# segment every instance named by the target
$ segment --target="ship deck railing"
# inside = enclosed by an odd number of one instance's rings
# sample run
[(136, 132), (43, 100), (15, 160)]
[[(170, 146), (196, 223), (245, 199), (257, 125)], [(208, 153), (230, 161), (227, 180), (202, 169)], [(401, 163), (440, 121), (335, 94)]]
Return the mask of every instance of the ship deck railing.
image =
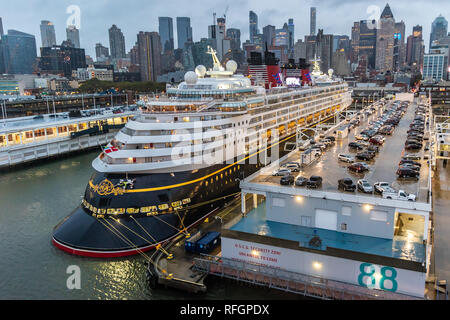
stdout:
[(368, 288), (347, 283), (323, 278), (316, 276), (303, 274), (274, 267), (251, 263), (244, 261), (202, 254), (202, 258), (194, 258), (193, 263), (193, 270), (208, 274), (268, 288), (279, 290), (322, 300), (420, 300), (425, 299), (404, 294), (381, 290)]

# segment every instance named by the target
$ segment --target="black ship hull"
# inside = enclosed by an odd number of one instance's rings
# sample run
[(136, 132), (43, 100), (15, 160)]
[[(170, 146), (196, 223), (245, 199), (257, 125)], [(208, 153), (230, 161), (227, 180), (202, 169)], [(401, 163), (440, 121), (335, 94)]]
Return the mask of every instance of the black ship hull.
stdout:
[[(53, 245), (66, 252), (82, 256), (107, 258), (133, 255), (150, 250), (172, 239), (181, 233), (186, 233), (191, 227), (200, 222), (226, 202), (232, 200), (240, 191), (239, 182), (264, 166), (259, 151), (244, 158), (236, 158), (231, 162), (191, 171), (176, 173), (129, 175), (94, 173), (86, 189), (83, 203), (53, 229)], [(295, 142), (295, 134), (284, 138), (278, 143), (277, 158), (283, 156), (290, 151), (285, 149), (286, 142)], [(128, 179), (133, 181), (132, 187), (121, 187), (120, 180)], [(269, 146), (268, 157), (272, 151), (274, 144)]]

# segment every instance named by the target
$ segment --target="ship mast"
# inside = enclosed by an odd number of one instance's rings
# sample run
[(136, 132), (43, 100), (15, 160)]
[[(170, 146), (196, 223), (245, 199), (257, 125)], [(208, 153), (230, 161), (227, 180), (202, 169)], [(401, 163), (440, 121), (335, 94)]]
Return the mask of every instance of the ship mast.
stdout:
[(212, 48), (209, 45), (208, 48), (207, 54), (211, 54), (213, 61), (213, 70), (216, 71), (224, 71), (224, 69), (221, 65), (221, 64), (218, 58), (217, 59), (216, 51)]

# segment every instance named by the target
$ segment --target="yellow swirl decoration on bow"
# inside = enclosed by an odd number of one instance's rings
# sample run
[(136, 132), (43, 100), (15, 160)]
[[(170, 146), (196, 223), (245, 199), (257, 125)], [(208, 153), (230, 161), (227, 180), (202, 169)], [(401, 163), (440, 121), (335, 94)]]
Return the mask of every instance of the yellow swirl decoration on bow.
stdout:
[(100, 184), (96, 185), (93, 184), (91, 179), (89, 182), (90, 187), (93, 191), (102, 196), (110, 195), (111, 194), (117, 195), (121, 195), (125, 194), (123, 188), (118, 187), (114, 187), (113, 183), (107, 179), (104, 179)]

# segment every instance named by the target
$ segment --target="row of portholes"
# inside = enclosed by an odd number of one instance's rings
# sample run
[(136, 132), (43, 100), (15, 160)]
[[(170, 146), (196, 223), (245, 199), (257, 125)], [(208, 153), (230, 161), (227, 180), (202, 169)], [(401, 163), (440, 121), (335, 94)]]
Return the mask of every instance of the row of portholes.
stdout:
[[(236, 171), (236, 167), (238, 171), (240, 169), (240, 165), (237, 165), (237, 166), (234, 166), (233, 169), (225, 170), (223, 174), (222, 172), (220, 175), (220, 179), (223, 179), (224, 175), (227, 177), (229, 173), (230, 175), (233, 174), (231, 173)], [(214, 183), (214, 178), (211, 178), (210, 181), (206, 180), (205, 181), (205, 186), (207, 186)], [(219, 181), (219, 174), (217, 174), (215, 178), (216, 181)]]

